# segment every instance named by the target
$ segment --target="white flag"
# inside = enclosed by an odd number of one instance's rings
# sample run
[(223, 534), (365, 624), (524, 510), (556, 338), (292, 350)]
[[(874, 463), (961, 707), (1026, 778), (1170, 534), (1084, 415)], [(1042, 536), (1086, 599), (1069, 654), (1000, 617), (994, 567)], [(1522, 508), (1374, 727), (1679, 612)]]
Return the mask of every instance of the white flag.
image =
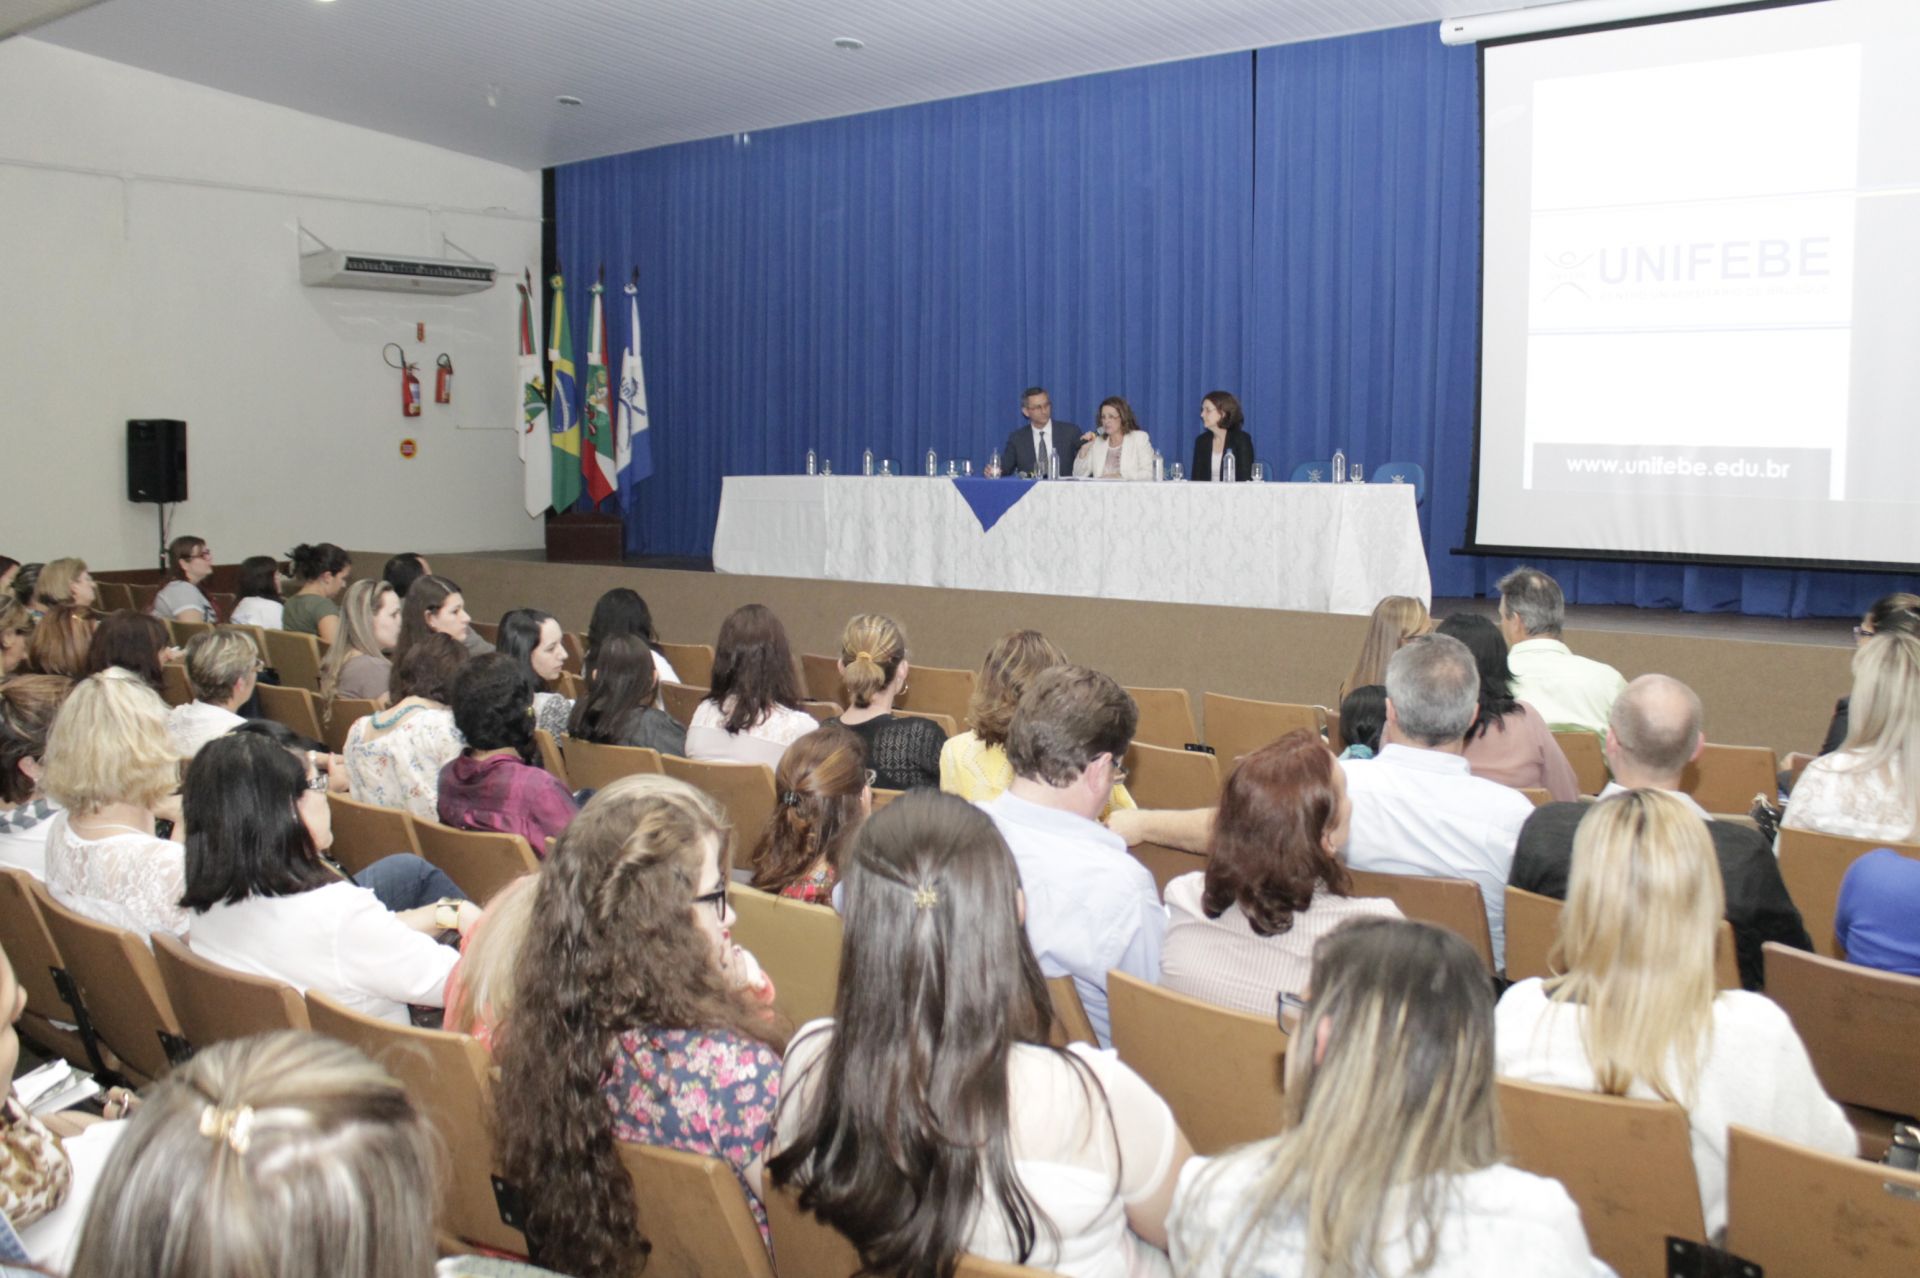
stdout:
[(542, 370), (538, 309), (533, 303), (531, 279), (529, 273), (518, 286), (521, 297), (521, 316), (518, 373), (522, 402), (515, 424), (518, 436), (518, 452), (524, 466), (524, 503), (528, 516), (537, 518), (551, 506), (552, 446), (549, 437), (545, 385)]
[(653, 473), (647, 401), (640, 347), (641, 341), (636, 286), (630, 283), (625, 290), (629, 298), (629, 327), (627, 344), (622, 356), (615, 437), (616, 449), (617, 490), (625, 494), (631, 484), (649, 477)]

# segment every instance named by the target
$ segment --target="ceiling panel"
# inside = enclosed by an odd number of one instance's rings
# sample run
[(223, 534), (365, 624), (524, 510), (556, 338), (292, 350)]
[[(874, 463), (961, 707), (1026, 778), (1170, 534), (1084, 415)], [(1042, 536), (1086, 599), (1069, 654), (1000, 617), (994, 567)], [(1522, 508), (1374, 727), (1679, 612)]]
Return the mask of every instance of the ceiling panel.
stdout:
[[(111, 0), (41, 27), (32, 37), (192, 82), (526, 168), (1132, 66), (1412, 23), (1513, 5), (1512, 0), (944, 0), (332, 0)], [(842, 35), (865, 43), (857, 53), (833, 47)], [(555, 103), (562, 93), (582, 98), (579, 108)]]

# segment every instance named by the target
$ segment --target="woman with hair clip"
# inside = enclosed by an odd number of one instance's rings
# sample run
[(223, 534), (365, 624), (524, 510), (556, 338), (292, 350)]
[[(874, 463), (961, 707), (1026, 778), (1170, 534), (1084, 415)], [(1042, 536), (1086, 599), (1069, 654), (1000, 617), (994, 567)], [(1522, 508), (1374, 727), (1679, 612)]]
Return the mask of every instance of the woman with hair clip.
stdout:
[(277, 562), (272, 556), (258, 555), (243, 560), (238, 571), (235, 594), (237, 600), (229, 621), (237, 625), (250, 625), (270, 629), (284, 629), (284, 603), (280, 588)]
[(541, 872), (517, 974), (516, 1012), (503, 1042), (497, 1042), (496, 1135), (505, 1178), (521, 1187), (526, 1202), (528, 1243), (535, 1262), (573, 1274), (612, 1278), (640, 1273), (647, 1246), (633, 1208), (632, 1186), (615, 1150), (616, 1140), (663, 1146), (721, 1159), (731, 1166), (767, 1239), (759, 1186), (787, 1035), (767, 1004), (771, 992), (751, 958), (730, 942), (730, 829), (713, 799), (682, 781), (656, 774), (625, 777), (600, 790), (569, 827)]
[(686, 729), (655, 705), (659, 690), (658, 669), (648, 644), (637, 634), (615, 632), (589, 651), (585, 663), (586, 693), (574, 703), (567, 729), (569, 736), (590, 743), (649, 748), (664, 754), (686, 755)]
[(379, 708), (386, 708), (394, 663), (384, 654), (395, 647), (399, 639), (401, 620), (400, 599), (385, 581), (365, 579), (349, 585), (342, 598), (339, 627), (321, 665), (320, 692), (330, 717), (335, 697), (375, 701)]
[(283, 603), (283, 620), (286, 630), (315, 635), (322, 647), (333, 643), (338, 627), (339, 608), (336, 601), (347, 586), (353, 565), (346, 551), (331, 543), (303, 544), (289, 552), (292, 575), (300, 584), (297, 592)]
[(1671, 1101), (1687, 1109), (1693, 1155), (1707, 1231), (1712, 1234), (1725, 1227), (1728, 1126), (1734, 1124), (1848, 1158), (1859, 1152), (1857, 1139), (1842, 1110), (1823, 1091), (1794, 1027), (1777, 1003), (1743, 990), (1716, 991), (1714, 949), (1725, 906), (1721, 872), (1706, 827), (1695, 811), (1667, 792), (1634, 789), (1596, 803), (1577, 826), (1565, 909), (1560, 917), (1555, 953), (1565, 975), (1519, 982), (1501, 997), (1497, 1015), (1498, 1069), (1506, 1077), (1605, 1094)]
[(1339, 687), (1338, 698), (1343, 701), (1351, 691), (1366, 686), (1384, 686), (1387, 666), (1393, 655), (1409, 640), (1429, 632), (1433, 625), (1426, 605), (1416, 598), (1405, 596), (1385, 596), (1375, 605), (1354, 667)]
[(1072, 466), (1075, 477), (1135, 480), (1151, 480), (1153, 476), (1153, 449), (1147, 433), (1140, 428), (1127, 401), (1120, 397), (1110, 397), (1102, 401), (1098, 414), (1098, 430), (1085, 436)]
[(309, 1033), (281, 1032), (208, 1045), (151, 1087), (114, 1148), (91, 1200), (69, 1278), (142, 1278), (187, 1274), (206, 1278), (426, 1278), (434, 1272), (439, 1141), (400, 1083), (353, 1046)]
[(932, 720), (894, 715), (894, 702), (906, 688), (910, 672), (905, 633), (891, 618), (876, 614), (861, 614), (850, 619), (844, 628), (837, 665), (850, 707), (836, 721), (858, 734), (865, 743), (868, 763), (876, 775), (875, 784), (886, 789), (938, 788), (940, 781), (940, 756), (947, 737)]
[(1166, 1104), (1112, 1053), (1049, 1046), (1052, 1004), (1024, 930), (1018, 868), (988, 816), (952, 796), (923, 792), (905, 796), (873, 816), (850, 848), (842, 896), (846, 922), (834, 1019), (810, 1023), (797, 1034), (787, 1054), (771, 1181), (796, 1193), (800, 1205), (850, 1238), (871, 1272), (917, 1278), (946, 1274), (962, 1252), (1082, 1278), (1166, 1273), (1165, 1218), (1177, 1176), (1192, 1152)]
[(1810, 761), (1797, 782), (1781, 820), (1782, 828), (1802, 829), (1852, 838), (1904, 842), (1920, 841), (1920, 638), (1887, 624), (1860, 645), (1851, 661), (1854, 680), (1848, 703), (1848, 728), (1839, 750)]
[(594, 606), (586, 636), (586, 657), (589, 665), (593, 656), (613, 636), (623, 634), (637, 636), (651, 652), (659, 681), (682, 682), (672, 665), (658, 649), (658, 639), (649, 607), (643, 597), (630, 588), (618, 587), (604, 593)]
[(200, 588), (214, 570), (213, 553), (205, 539), (183, 534), (172, 539), (167, 546), (168, 581), (157, 594), (151, 606), (152, 615), (163, 621), (215, 622), (219, 619), (211, 602)]
[(520, 663), (534, 689), (535, 726), (558, 736), (565, 734), (573, 709), (573, 700), (551, 690), (565, 667), (566, 653), (561, 626), (550, 614), (534, 609), (513, 609), (502, 616), (498, 630), (498, 651), (512, 657)]
[(752, 887), (811, 903), (828, 904), (838, 876), (844, 849), (871, 811), (873, 772), (866, 767), (866, 746), (858, 735), (835, 724), (827, 724), (789, 746), (774, 777), (778, 801), (754, 850)]
[(776, 615), (763, 605), (752, 604), (736, 609), (723, 623), (717, 640), (709, 696), (698, 704), (687, 727), (687, 755), (692, 759), (766, 764), (776, 768), (787, 746), (816, 728), (819, 722), (799, 706), (803, 697), (786, 631)]
[(1205, 870), (1172, 878), (1164, 890), (1169, 922), (1162, 949), (1161, 983), (1180, 993), (1256, 1015), (1272, 1014), (1278, 996), (1306, 993), (1315, 942), (1355, 916), (1402, 917), (1393, 901), (1353, 897), (1352, 881), (1339, 857), (1351, 828), (1352, 807), (1343, 772), (1315, 731), (1293, 731), (1242, 759), (1227, 778), (1212, 825)]
[(165, 624), (149, 614), (123, 610), (110, 613), (97, 624), (89, 648), (85, 674), (95, 674), (113, 665), (131, 672), (157, 692), (162, 691), (162, 666), (171, 657), (179, 658), (180, 654), (173, 646), (170, 633)]
[(1401, 921), (1357, 919), (1324, 938), (1315, 949), (1312, 1000), (1285, 1056), (1285, 1129), (1277, 1137), (1190, 1164), (1180, 1183), (1170, 1228), (1175, 1269), (1184, 1278), (1403, 1278), (1585, 1278), (1612, 1272), (1591, 1255), (1577, 1207), (1559, 1183), (1502, 1164), (1496, 1129), (1492, 991), (1484, 970), (1464, 941), (1434, 926)]
[(1203, 397), (1199, 417), (1204, 428), (1194, 441), (1189, 479), (1202, 482), (1227, 480), (1227, 459), (1233, 462), (1232, 479), (1236, 482), (1251, 481), (1254, 456), (1250, 435), (1244, 428), (1244, 414), (1237, 398), (1227, 391), (1212, 391)]
[[(430, 634), (443, 634), (461, 644), (469, 656), (477, 654), (471, 640), (479, 637), (473, 632), (463, 596), (458, 585), (443, 577), (428, 574), (417, 579), (402, 599), (400, 632), (390, 657), (397, 667), (407, 651)], [(492, 644), (486, 644), (479, 652), (493, 651)]]

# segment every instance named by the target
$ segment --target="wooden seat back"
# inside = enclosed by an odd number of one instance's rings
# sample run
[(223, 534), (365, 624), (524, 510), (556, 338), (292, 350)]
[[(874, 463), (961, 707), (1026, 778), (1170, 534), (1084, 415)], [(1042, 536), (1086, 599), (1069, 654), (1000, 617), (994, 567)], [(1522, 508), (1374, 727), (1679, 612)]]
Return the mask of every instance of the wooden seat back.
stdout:
[(1689, 795), (1709, 813), (1743, 814), (1749, 811), (1757, 794), (1774, 800), (1778, 789), (1778, 764), (1774, 752), (1768, 747), (1723, 745), (1707, 743), (1697, 759), (1688, 764), (1682, 775), (1680, 791)]
[(1129, 774), (1125, 784), (1139, 807), (1153, 809), (1187, 809), (1213, 806), (1218, 804), (1222, 781), (1220, 762), (1214, 755), (1156, 746), (1135, 741), (1126, 753), (1125, 766)]
[(256, 690), (261, 708), (266, 717), (282, 724), (295, 733), (316, 742), (323, 742), (324, 735), (314, 694), (301, 687), (263, 684), (258, 685)]
[(183, 662), (169, 662), (161, 666), (161, 691), (163, 699), (170, 706), (179, 706), (189, 704), (195, 699), (191, 684)]
[(1320, 708), (1313, 706), (1231, 697), (1209, 691), (1203, 694), (1205, 741), (1215, 749), (1225, 771), (1230, 771), (1236, 759), (1259, 749), (1291, 731), (1305, 729), (1318, 734), (1323, 728)]
[(666, 774), (694, 785), (716, 799), (732, 821), (737, 847), (750, 851), (777, 806), (773, 769), (764, 764), (694, 761), (671, 755), (662, 755), (662, 769)]
[(1822, 1153), (1736, 1125), (1729, 1129), (1727, 1247), (1771, 1276), (1846, 1274), (1847, 1278), (1909, 1278), (1920, 1271), (1920, 1174)]
[(1142, 863), (1153, 876), (1159, 893), (1163, 898), (1168, 884), (1180, 875), (1206, 869), (1208, 862), (1206, 855), (1152, 842), (1142, 842), (1128, 846), (1128, 853)]
[(1048, 977), (1046, 982), (1052, 1005), (1053, 1017), (1050, 1040), (1054, 1046), (1064, 1046), (1076, 1042), (1098, 1047), (1097, 1037), (1072, 976)]
[[(856, 1247), (836, 1229), (799, 1208), (796, 1195), (788, 1189), (774, 1187), (769, 1179), (765, 1204), (776, 1254), (779, 1258), (779, 1278), (854, 1278), (861, 1268)], [(954, 1278), (1034, 1278), (1049, 1272), (963, 1253), (958, 1259)]]
[(1391, 899), (1408, 919), (1430, 923), (1455, 933), (1469, 943), (1490, 973), (1496, 971), (1489, 924), (1479, 887), (1467, 879), (1441, 878), (1350, 870), (1355, 896)]
[(1592, 1251), (1622, 1278), (1666, 1278), (1668, 1236), (1706, 1242), (1705, 1226), (1691, 1150), (1686, 1112), (1675, 1104), (1580, 1092), (1502, 1078), (1497, 1083), (1503, 1144), (1512, 1163), (1521, 1169), (1560, 1181), (1580, 1208)]
[(337, 696), (324, 705), (323, 740), (332, 753), (344, 753), (347, 736), (354, 722), (375, 713), (377, 701), (370, 699)]
[(270, 629), (263, 631), (267, 647), (267, 661), (277, 672), (282, 686), (318, 692), (321, 656), (317, 638), (311, 634)]
[(1833, 1100), (1907, 1116), (1920, 1115), (1920, 978), (1871, 969), (1768, 942), (1764, 947), (1767, 995), (1786, 1011), (1808, 1052), (1823, 1088)]
[(132, 593), (126, 584), (121, 582), (96, 580), (99, 607), (106, 611), (134, 610), (135, 605)]
[[(1558, 929), (1565, 902), (1510, 886), (1505, 891), (1505, 916), (1506, 978), (1511, 981), (1555, 975), (1562, 970), (1551, 958), (1558, 936)], [(1742, 988), (1732, 927), (1723, 919), (1717, 925), (1715, 941), (1715, 988), (1726, 990)]]
[(1288, 1040), (1273, 1017), (1261, 1017), (1217, 1006), (1113, 971), (1106, 977), (1112, 1040), (1120, 1059), (1141, 1075), (1168, 1104), (1197, 1153), (1212, 1155), (1232, 1146), (1277, 1135), (1284, 1121), (1282, 1068)]
[(838, 979), (842, 933), (841, 917), (830, 907), (798, 901), (741, 884), (731, 885), (729, 900), (737, 918), (732, 930), (733, 940), (753, 954), (775, 985), (775, 1006), (798, 1025), (817, 1018), (832, 1016)]
[(306, 1030), (311, 1027), (301, 992), (278, 980), (234, 971), (194, 954), (185, 943), (170, 935), (154, 934), (153, 957), (186, 1039), (198, 1049), (213, 1043), (281, 1030)]
[(809, 698), (825, 701), (838, 701), (844, 693), (840, 678), (837, 658), (823, 654), (807, 653), (801, 656), (803, 686)]
[(830, 700), (804, 699), (799, 704), (799, 708), (811, 715), (817, 722), (824, 723), (837, 718), (844, 712), (843, 708), (838, 702)]
[(1185, 688), (1130, 687), (1125, 690), (1134, 700), (1139, 716), (1134, 736), (1135, 741), (1168, 748), (1181, 749), (1200, 740), (1194, 717), (1190, 695)]
[(80, 915), (57, 902), (41, 883), (30, 884), (36, 904), (99, 1041), (122, 1062), (129, 1076), (142, 1084), (160, 1077), (191, 1051), (146, 942), (136, 933)]
[(590, 743), (569, 737), (559, 748), (564, 757), (567, 782), (576, 790), (598, 789), (626, 776), (662, 773), (662, 755), (654, 749)]
[(518, 834), (459, 830), (440, 823), (412, 818), (414, 833), (422, 856), (447, 874), (474, 903), (484, 906), (497, 892), (521, 876), (538, 870), (539, 863), (526, 839)]
[(640, 1232), (650, 1246), (647, 1269), (665, 1274), (723, 1278), (773, 1278), (772, 1264), (743, 1190), (730, 1165), (718, 1159), (669, 1148), (618, 1141), (618, 1155), (631, 1180)]
[(328, 800), (333, 836), (331, 855), (350, 874), (357, 874), (385, 856), (407, 853), (421, 855), (412, 818), (404, 808), (390, 808), (353, 799), (343, 794), (329, 791)]
[(1574, 772), (1581, 795), (1598, 795), (1611, 780), (1610, 771), (1604, 757), (1603, 738), (1589, 731), (1574, 729), (1564, 729), (1552, 733)]
[(896, 700), (896, 707), (903, 710), (928, 711), (947, 715), (957, 723), (965, 723), (976, 684), (976, 675), (974, 670), (923, 666), (916, 663), (911, 666), (905, 690)]
[(937, 712), (896, 709), (896, 716), (904, 718), (908, 717), (925, 719), (936, 724), (948, 738), (958, 735), (961, 730), (960, 721), (947, 714)]
[(710, 686), (715, 655), (713, 646), (705, 644), (681, 644), (661, 642), (656, 645), (659, 652), (667, 659), (682, 682), (703, 687)]
[(99, 1072), (103, 1062), (90, 1050), (84, 1033), (64, 1026), (80, 1024), (84, 1010), (75, 1009), (61, 987), (68, 982), (64, 960), (38, 908), (29, 872), (15, 867), (0, 867), (0, 939), (20, 987), (26, 993), (26, 1006), (18, 1026), (20, 1033), (75, 1065)]
[(534, 735), (535, 750), (544, 769), (570, 791), (583, 788), (572, 783), (563, 750), (557, 738), (549, 730), (536, 728)]
[(660, 694), (667, 714), (683, 726), (689, 725), (692, 717), (702, 701), (707, 700), (709, 689), (704, 685), (694, 685), (662, 680)]
[(1889, 847), (1909, 858), (1920, 859), (1920, 847), (1912, 844), (1893, 844), (1880, 840), (1855, 839), (1792, 828), (1782, 828), (1779, 841), (1779, 867), (1783, 881), (1813, 941), (1816, 952), (1829, 959), (1846, 957), (1834, 931), (1840, 885), (1846, 872), (1858, 858), (1879, 847)]

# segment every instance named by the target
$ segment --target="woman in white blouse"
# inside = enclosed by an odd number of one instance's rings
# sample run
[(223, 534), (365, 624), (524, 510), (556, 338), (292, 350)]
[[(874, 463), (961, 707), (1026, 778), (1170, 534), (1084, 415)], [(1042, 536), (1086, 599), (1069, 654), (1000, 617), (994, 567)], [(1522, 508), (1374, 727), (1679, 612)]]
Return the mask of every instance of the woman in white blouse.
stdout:
[(1920, 841), (1920, 637), (1883, 628), (1858, 647), (1852, 662), (1854, 681), (1848, 704), (1848, 732), (1839, 750), (1812, 760), (1795, 784), (1780, 825), (1854, 838), (1903, 842)]
[(1147, 432), (1140, 428), (1127, 401), (1119, 397), (1110, 397), (1102, 402), (1099, 412), (1097, 433), (1086, 435), (1073, 463), (1073, 474), (1077, 477), (1152, 480), (1153, 447)]
[(449, 707), (452, 685), (468, 653), (458, 640), (433, 632), (415, 644), (397, 661), (390, 690), (396, 699), (391, 706), (360, 719), (349, 728), (343, 752), (351, 797), (357, 801), (408, 810), (414, 817), (437, 822), (440, 769), (460, 755), (465, 746)]
[(689, 759), (757, 763), (776, 768), (788, 745), (817, 728), (819, 722), (799, 706), (802, 694), (786, 632), (776, 615), (763, 605), (751, 604), (735, 610), (723, 623), (717, 639), (709, 696), (698, 705), (689, 723), (686, 744)]
[(202, 749), (189, 772), (183, 803), (188, 828), (183, 901), (196, 915), (191, 942), (195, 952), (223, 966), (284, 981), (302, 991), (314, 988), (370, 1016), (406, 1025), (409, 1005), (443, 1007), (446, 980), (460, 956), (455, 948), (435, 943), (439, 931), (472, 928), (481, 914), (469, 901), (448, 901), (394, 914), (368, 889), (336, 876), (320, 859), (333, 841), (324, 778), (304, 767), (293, 753), (263, 736), (240, 732), (217, 739)]
[(1725, 1226), (1728, 1127), (1736, 1124), (1836, 1155), (1855, 1155), (1857, 1140), (1840, 1107), (1825, 1095), (1795, 1029), (1779, 1006), (1758, 993), (1715, 990), (1715, 935), (1725, 908), (1721, 872), (1706, 828), (1695, 812), (1665, 792), (1635, 789), (1598, 802), (1579, 823), (1557, 947), (1566, 974), (1520, 981), (1502, 996), (1496, 1014), (1497, 1065), (1502, 1075), (1568, 1088), (1674, 1102), (1686, 1108), (1706, 1227), (1710, 1234)]
[(46, 843), (46, 883), (55, 900), (88, 917), (146, 935), (156, 931), (185, 936), (190, 916), (179, 904), (183, 885), (183, 846), (156, 833), (157, 813), (170, 809), (177, 815), (178, 758), (167, 740), (167, 705), (136, 676), (113, 666), (78, 683), (52, 722), (43, 759), (42, 791), (65, 811), (54, 817)]

